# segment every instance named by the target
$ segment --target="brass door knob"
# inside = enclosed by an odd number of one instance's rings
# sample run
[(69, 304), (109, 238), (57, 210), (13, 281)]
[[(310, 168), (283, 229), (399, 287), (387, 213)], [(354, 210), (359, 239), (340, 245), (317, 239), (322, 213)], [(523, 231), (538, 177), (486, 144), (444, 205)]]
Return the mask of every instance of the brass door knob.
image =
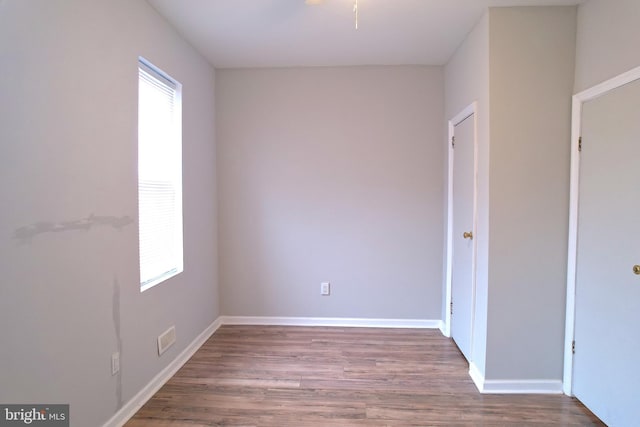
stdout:
[(639, 275), (640, 275), (640, 265), (635, 265), (634, 264), (633, 269), (634, 274)]
[[(470, 230), (470, 232), (464, 232), (463, 234), (463, 238), (467, 239), (467, 238), (472, 240), (473, 238), (473, 234)], [(639, 272), (640, 270), (640, 265), (639, 267)], [(638, 273), (635, 274), (640, 274), (640, 272)]]

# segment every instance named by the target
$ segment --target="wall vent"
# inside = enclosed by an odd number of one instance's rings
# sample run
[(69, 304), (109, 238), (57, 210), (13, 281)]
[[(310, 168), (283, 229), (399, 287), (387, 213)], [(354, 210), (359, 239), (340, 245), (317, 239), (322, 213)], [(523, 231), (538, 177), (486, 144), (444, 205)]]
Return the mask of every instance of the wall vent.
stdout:
[(158, 356), (162, 355), (165, 351), (175, 343), (176, 339), (176, 335), (175, 326), (173, 326), (157, 337), (158, 346)]

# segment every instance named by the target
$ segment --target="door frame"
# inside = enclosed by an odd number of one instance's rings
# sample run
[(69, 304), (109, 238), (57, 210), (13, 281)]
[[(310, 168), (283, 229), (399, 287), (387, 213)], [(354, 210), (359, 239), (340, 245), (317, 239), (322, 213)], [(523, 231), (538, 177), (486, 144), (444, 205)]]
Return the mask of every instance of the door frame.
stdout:
[(452, 299), (452, 271), (453, 249), (453, 187), (454, 149), (452, 144), (455, 134), (455, 126), (473, 115), (473, 155), (474, 159), (473, 182), (473, 217), (472, 232), (474, 237), (472, 248), (472, 264), (471, 268), (472, 280), (470, 342), (471, 364), (473, 357), (476, 289), (477, 223), (477, 200), (478, 150), (477, 143), (478, 137), (477, 102), (473, 102), (448, 121), (448, 134), (447, 145), (448, 149), (447, 208), (447, 215), (445, 269), (445, 318), (443, 332), (446, 337), (451, 337), (451, 314), (450, 307)]
[(571, 153), (569, 216), (568, 251), (566, 309), (564, 355), (563, 392), (567, 395), (572, 396), (573, 376), (573, 343), (575, 331), (575, 310), (577, 255), (579, 196), (579, 179), (580, 165), (579, 142), (581, 134), (582, 116), (582, 108), (584, 103), (597, 98), (610, 91), (632, 82), (640, 78), (640, 67), (635, 68), (574, 95), (572, 99)]

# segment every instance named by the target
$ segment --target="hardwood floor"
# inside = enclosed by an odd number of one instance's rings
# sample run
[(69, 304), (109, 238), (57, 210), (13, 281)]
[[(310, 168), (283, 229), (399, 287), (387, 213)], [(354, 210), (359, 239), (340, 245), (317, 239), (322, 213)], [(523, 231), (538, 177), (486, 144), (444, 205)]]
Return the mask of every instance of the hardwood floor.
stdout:
[(313, 327), (222, 326), (183, 367), (125, 426), (130, 427), (267, 426), (325, 427), (344, 426), (594, 426), (604, 425), (577, 400), (563, 395), (481, 395), (468, 376), (468, 365), (453, 342), (434, 330)]

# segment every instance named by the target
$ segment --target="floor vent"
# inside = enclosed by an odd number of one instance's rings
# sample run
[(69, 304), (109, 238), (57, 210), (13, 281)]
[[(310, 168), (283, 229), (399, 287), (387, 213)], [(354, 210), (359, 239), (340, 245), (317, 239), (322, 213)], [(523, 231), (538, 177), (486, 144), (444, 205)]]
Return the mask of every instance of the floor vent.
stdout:
[(175, 326), (173, 326), (159, 336), (158, 337), (158, 355), (162, 355), (165, 351), (175, 343), (176, 339), (176, 335)]

